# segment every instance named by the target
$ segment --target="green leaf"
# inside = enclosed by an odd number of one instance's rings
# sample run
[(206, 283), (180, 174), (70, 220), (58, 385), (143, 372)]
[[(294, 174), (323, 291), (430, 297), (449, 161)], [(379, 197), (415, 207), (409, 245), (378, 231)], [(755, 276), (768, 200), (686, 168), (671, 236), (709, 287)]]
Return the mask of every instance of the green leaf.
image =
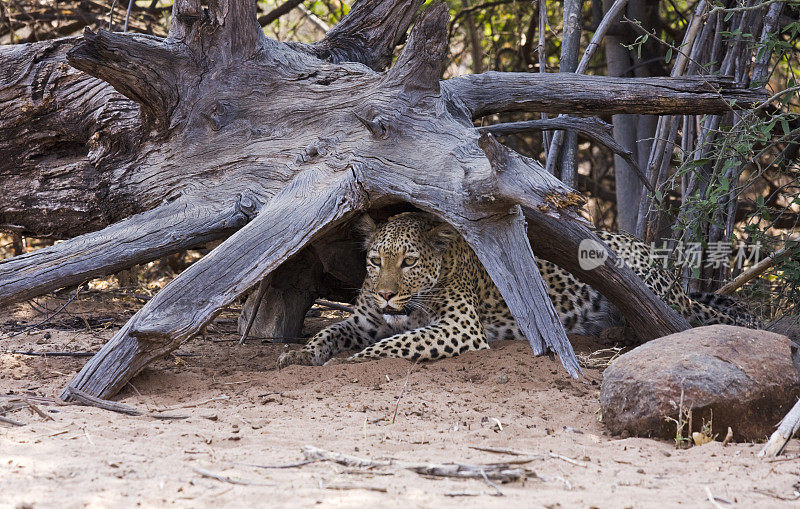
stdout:
[(671, 61), (673, 51), (672, 48), (668, 48), (666, 52), (665, 58), (665, 62), (668, 63)]

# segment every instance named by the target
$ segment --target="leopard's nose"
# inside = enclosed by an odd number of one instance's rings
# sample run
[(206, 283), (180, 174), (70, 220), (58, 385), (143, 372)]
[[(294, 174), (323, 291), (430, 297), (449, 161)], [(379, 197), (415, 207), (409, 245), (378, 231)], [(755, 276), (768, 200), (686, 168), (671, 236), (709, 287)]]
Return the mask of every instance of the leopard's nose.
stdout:
[(388, 303), (391, 299), (397, 295), (397, 293), (395, 292), (378, 292), (379, 295)]

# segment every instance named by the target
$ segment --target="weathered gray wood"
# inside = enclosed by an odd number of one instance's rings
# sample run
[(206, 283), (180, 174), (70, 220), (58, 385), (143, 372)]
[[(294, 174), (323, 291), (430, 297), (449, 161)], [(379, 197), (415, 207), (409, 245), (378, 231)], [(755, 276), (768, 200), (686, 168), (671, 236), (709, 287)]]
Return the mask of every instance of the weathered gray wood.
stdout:
[[(540, 194), (549, 177), (560, 183), (536, 163), (518, 154), (505, 150), (491, 138), (485, 137), (478, 142), (494, 165), (501, 172), (499, 180), (505, 181), (504, 189), (522, 208), (528, 223), (528, 234), (533, 252), (538, 256), (556, 263), (572, 273), (582, 281), (598, 289), (626, 317), (637, 336), (644, 341), (665, 335), (665, 331), (677, 332), (687, 329), (689, 325), (685, 318), (661, 301), (638, 277), (631, 269), (618, 263), (618, 257), (609, 249), (609, 257), (602, 266), (586, 271), (580, 265), (578, 258), (580, 243), (587, 239), (603, 244), (591, 231), (584, 222), (571, 214), (570, 207), (582, 203), (583, 198), (575, 193), (566, 192), (547, 194)], [(543, 203), (538, 203), (526, 197), (539, 197)], [(635, 302), (630, 297), (631, 293), (637, 295)], [(477, 187), (487, 188), (486, 183)], [(558, 189), (558, 185), (550, 184), (553, 188)], [(542, 174), (535, 175), (537, 168)]]
[(526, 232), (525, 220), (521, 209), (518, 207), (505, 217), (489, 221), (472, 222), (461, 226), (464, 237), (468, 241), (502, 294), (505, 301), (532, 347), (534, 354), (540, 355), (546, 352), (548, 348), (556, 353), (569, 373), (576, 377), (581, 371), (559, 319), (552, 305), (548, 306), (541, 300), (530, 300), (529, 296), (546, 294), (547, 288), (540, 273), (536, 269), (535, 261)]
[[(78, 39), (71, 38), (26, 45), (0, 47), (0, 100), (5, 114), (0, 118), (0, 152), (7, 156), (0, 160), (0, 175), (5, 189), (0, 198), (0, 227), (31, 236), (49, 236), (61, 239), (97, 230), (121, 219), (157, 206), (185, 181), (207, 178), (215, 171), (252, 160), (254, 153), (239, 149), (239, 155), (222, 153), (216, 166), (204, 150), (196, 159), (191, 152), (184, 155), (186, 143), (201, 145), (211, 138), (209, 131), (225, 131), (239, 114), (229, 106), (244, 98), (234, 84), (217, 83), (221, 93), (192, 93), (194, 80), (188, 78), (180, 83), (195, 96), (193, 112), (172, 112), (182, 122), (198, 116), (204, 125), (193, 126), (191, 137), (179, 137), (159, 150), (150, 150), (148, 160), (141, 161), (149, 148), (143, 145), (139, 105), (113, 89), (109, 84), (66, 65), (65, 56)], [(468, 107), (472, 117), (506, 110), (605, 113), (618, 111), (702, 113), (714, 105), (718, 110), (725, 101), (736, 98), (743, 104), (760, 97), (760, 93), (723, 86), (721, 99), (715, 93), (701, 93), (702, 84), (660, 78), (653, 82), (567, 74), (491, 73), (442, 81), (442, 91), (455, 105)], [(297, 80), (297, 74), (277, 72), (272, 83), (254, 83), (240, 78), (239, 84), (252, 92), (254, 98), (268, 96), (293, 103), (309, 94), (287, 86), (288, 94), (271, 92), (281, 79)], [(338, 92), (334, 82), (348, 80), (349, 71), (327, 68), (321, 71), (307, 70), (301, 85), (332, 81), (331, 94)], [(265, 200), (283, 186), (291, 174), (273, 175), (263, 180), (251, 173), (246, 179), (260, 180), (260, 194)], [(251, 106), (266, 109), (261, 116), (265, 123), (279, 109), (256, 99)], [(248, 188), (226, 179), (227, 193), (241, 193)], [(280, 49), (293, 62), (310, 50), (304, 49), (296, 55)], [(254, 133), (243, 130), (243, 136), (251, 137)], [(232, 147), (241, 141), (226, 141)]]
[(688, 113), (697, 114), (726, 112), (730, 110), (729, 100), (736, 99), (739, 107), (744, 108), (766, 96), (761, 90), (746, 90), (736, 85), (726, 78), (690, 77), (617, 78), (604, 76), (588, 76), (568, 73), (548, 74), (495, 72), (491, 71), (482, 74), (461, 76), (447, 80), (442, 85), (447, 94), (461, 101), (471, 114), (472, 118), (479, 118), (488, 114), (514, 111), (560, 113), (567, 112), (590, 115), (604, 115), (621, 113), (672, 114)]
[(782, 420), (777, 430), (771, 435), (769, 440), (759, 452), (758, 456), (762, 458), (773, 458), (781, 454), (781, 453), (792, 437), (800, 428), (800, 401), (798, 401)]
[(417, 11), (425, 0), (408, 0), (404, 2), (389, 2), (382, 0), (361, 0), (354, 5), (346, 17), (328, 32), (322, 41), (309, 45), (317, 57), (336, 63), (345, 62), (360, 62), (378, 72), (390, 66), (396, 46), (401, 43)]
[[(305, 315), (320, 293), (320, 284), (323, 267), (311, 250), (303, 250), (267, 276), (259, 285), (259, 290), (251, 293), (243, 306), (237, 324), (238, 333), (245, 335), (245, 329), (252, 317), (253, 323), (246, 336), (277, 339), (299, 337), (302, 330)], [(257, 299), (263, 285), (267, 285), (262, 299)]]
[(350, 172), (341, 171), (336, 174), (312, 171), (300, 176), (269, 202), (252, 222), (238, 231), (210, 253), (179, 275), (143, 306), (85, 366), (62, 393), (62, 398), (70, 399), (70, 388), (75, 388), (101, 398), (107, 398), (115, 394), (134, 376), (149, 363), (178, 347), (182, 342), (195, 334), (226, 306), (290, 257), (336, 224), (349, 213), (364, 205), (364, 198)]
[[(670, 307), (664, 305), (660, 298), (653, 293), (629, 267), (618, 265), (618, 257), (609, 249), (609, 255), (604, 264), (592, 270), (583, 270), (580, 266), (578, 258), (578, 247), (583, 239), (590, 239), (603, 244), (586, 226), (574, 221), (566, 221), (525, 209), (529, 236), (534, 240), (532, 247), (536, 256), (553, 261), (572, 273), (580, 280), (598, 289), (620, 312), (627, 320), (639, 339), (645, 341), (690, 328), (686, 319)], [(630, 297), (631, 293), (636, 295), (635, 303)]]
[(58, 244), (0, 262), (0, 306), (37, 296), (61, 288), (79, 284), (89, 279), (112, 274), (126, 268), (228, 236), (246, 224), (258, 211), (258, 203), (250, 197), (234, 196), (229, 203), (205, 203), (178, 201), (172, 202), (123, 220), (95, 233), (81, 235)]
[[(94, 231), (124, 218), (157, 206), (186, 182), (197, 179), (196, 168), (201, 167), (206, 178), (214, 171), (207, 151), (197, 160), (190, 156), (178, 161), (183, 149), (166, 148), (170, 161), (165, 169), (162, 161), (140, 161), (146, 150), (146, 126), (142, 126), (139, 104), (117, 91), (110, 84), (68, 65), (65, 56), (82, 38), (72, 37), (32, 44), (0, 46), (0, 154), (0, 179), (4, 191), (0, 196), (0, 230), (15, 231), (23, 235), (63, 239)], [(282, 52), (296, 60), (303, 54), (331, 62), (359, 62), (379, 70), (391, 61), (394, 48), (404, 35), (421, 1), (400, 2), (380, 0), (364, 0), (322, 40), (312, 44), (291, 44), (295, 52)], [(220, 30), (218, 20), (204, 22), (199, 1), (176, 5), (190, 28), (176, 22), (166, 49), (158, 47), (159, 39), (135, 35), (91, 34), (99, 52), (111, 52), (120, 63), (124, 49), (135, 60), (139, 49), (162, 56), (160, 66), (142, 59), (135, 70), (146, 74), (184, 71), (183, 77), (175, 87), (187, 101), (201, 71), (193, 62), (174, 58), (182, 44), (198, 43), (184, 34)], [(151, 91), (164, 80), (155, 75), (153, 83), (131, 70), (100, 69), (91, 62), (92, 56), (75, 53), (75, 63), (116, 77), (129, 94), (147, 102), (172, 104), (152, 94), (145, 94), (136, 88), (136, 83)], [(235, 93), (225, 82), (217, 84), (225, 93), (210, 92), (207, 83), (203, 93), (220, 101), (201, 100), (193, 106), (208, 109), (202, 121), (217, 128), (234, 120), (228, 97), (259, 93), (248, 86)], [(262, 199), (268, 199), (287, 182), (279, 175), (268, 175), (278, 185), (257, 186)], [(229, 58), (199, 46), (192, 60)], [(203, 143), (196, 128), (193, 135), (179, 143)], [(316, 82), (334, 81), (344, 76), (328, 76), (323, 71)], [(104, 43), (111, 38), (122, 46), (104, 50)], [(230, 154), (222, 167), (238, 164)], [(173, 111), (173, 118), (186, 120), (186, 115)], [(171, 87), (156, 87), (171, 97)], [(180, 178), (163, 178), (176, 170)], [(250, 156), (243, 151), (239, 165)], [(206, 41), (211, 50), (220, 44)], [(265, 88), (258, 97), (271, 96)], [(163, 117), (157, 108), (150, 115)], [(232, 193), (247, 191), (247, 184)], [(263, 107), (261, 99), (252, 101)], [(244, 180), (257, 179), (254, 174)], [(264, 116), (277, 115), (266, 111)]]
[(138, 125), (139, 106), (118, 93), (106, 83), (70, 67), (65, 60), (67, 51), (73, 47), (79, 38), (68, 38), (25, 45), (0, 45), (0, 155), (0, 179), (3, 191), (0, 195), (0, 229), (15, 229), (22, 235), (49, 236), (58, 239), (68, 238), (100, 229), (113, 222), (141, 211), (131, 199), (128, 203), (109, 194), (106, 170), (102, 165), (103, 154), (127, 149), (126, 143), (109, 143), (114, 132), (120, 140), (127, 140)]
[(480, 127), (479, 131), (497, 136), (541, 130), (563, 130), (581, 134), (588, 138), (607, 147), (629, 164), (639, 175), (640, 180), (654, 193), (654, 190), (642, 172), (633, 156), (633, 152), (616, 142), (612, 134), (612, 126), (595, 117), (580, 117), (560, 116), (555, 118), (530, 120), (489, 125)]
[[(501, 112), (515, 96), (524, 111), (541, 90), (531, 87), (530, 75), (511, 75), (520, 81), (515, 88), (502, 74), (488, 73), (482, 77), (438, 81), (446, 51), (447, 6), (437, 3), (422, 14), (393, 68), (381, 75), (362, 63), (388, 59), (390, 41), (398, 41), (413, 10), (401, 0), (382, 0), (376, 4), (386, 16), (380, 22), (364, 10), (354, 10), (346, 24), (350, 38), (383, 41), (376, 53), (320, 59), (309, 48), (266, 39), (255, 24), (255, 5), (248, 0), (215, 0), (205, 6), (197, 0), (183, 0), (174, 4), (170, 36), (167, 40), (108, 33), (88, 34), (69, 52), (73, 64), (110, 82), (126, 105), (135, 100), (143, 113), (123, 131), (113, 129), (113, 118), (86, 122), (91, 153), (77, 152), (76, 159), (89, 164), (100, 180), (104, 195), (96, 204), (132, 202), (117, 216), (103, 219), (110, 223), (134, 213), (155, 209), (153, 217), (176, 206), (191, 226), (176, 233), (222, 234), (217, 225), (242, 214), (228, 214), (241, 195), (251, 202), (255, 218), (178, 277), (150, 300), (78, 374), (69, 385), (94, 396), (110, 397), (147, 364), (195, 334), (221, 310), (302, 249), (319, 242), (357, 210), (406, 202), (437, 215), (459, 229), (486, 266), (538, 352), (550, 347), (572, 374), (579, 372), (575, 358), (540, 279), (522, 226), (519, 205), (531, 228), (534, 253), (544, 252), (568, 269), (575, 269), (579, 241), (589, 235), (576, 211), (583, 198), (547, 172), (535, 161), (518, 155), (473, 127), (472, 116), (496, 105)], [(582, 275), (616, 304), (641, 335), (659, 336), (680, 329), (686, 323), (626, 271), (609, 265)], [(641, 92), (648, 87), (673, 94), (673, 106), (708, 108), (715, 103), (696, 90), (696, 83), (667, 82), (629, 87), (620, 81), (563, 75), (542, 90), (546, 103), (577, 89), (562, 106), (591, 98), (602, 90), (607, 104), (653, 105)], [(98, 245), (112, 230), (123, 247), (140, 243), (143, 232), (122, 227), (124, 223), (24, 258), (25, 281), (6, 297), (5, 302), (32, 293), (49, 268), (86, 275), (80, 244)], [(98, 271), (132, 262), (122, 248), (90, 270)], [(183, 240), (171, 247), (168, 240), (145, 243), (150, 250), (181, 249)], [(59, 100), (61, 92), (55, 82), (41, 101)], [(726, 94), (753, 97), (756, 93), (727, 88)], [(352, 52), (367, 51), (361, 42), (350, 40)], [(23, 87), (27, 94), (36, 87), (34, 78)], [(80, 260), (72, 271), (65, 269), (70, 259)], [(326, 269), (336, 264), (319, 257)], [(23, 60), (36, 67), (39, 57)], [(331, 63), (341, 57), (359, 61)], [(108, 89), (95, 79), (99, 93)], [(154, 77), (160, 66), (171, 67)], [(27, 172), (43, 171), (34, 164)], [(68, 277), (47, 282), (51, 286)]]

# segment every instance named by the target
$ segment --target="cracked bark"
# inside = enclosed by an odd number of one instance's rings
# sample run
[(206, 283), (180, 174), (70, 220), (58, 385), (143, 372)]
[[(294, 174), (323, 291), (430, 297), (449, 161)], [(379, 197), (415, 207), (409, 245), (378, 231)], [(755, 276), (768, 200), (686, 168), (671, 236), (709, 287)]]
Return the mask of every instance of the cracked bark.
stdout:
[[(323, 254), (357, 211), (409, 204), (438, 215), (459, 230), (487, 268), (538, 354), (553, 349), (573, 376), (580, 370), (532, 260), (536, 252), (568, 268), (577, 268), (577, 241), (594, 237), (576, 213), (583, 199), (530, 159), (518, 155), (473, 127), (472, 119), (490, 112), (533, 109), (610, 112), (641, 107), (667, 113), (721, 111), (725, 97), (737, 97), (740, 104), (758, 99), (759, 92), (741, 90), (720, 81), (722, 96), (690, 81), (629, 82), (564, 74), (554, 81), (538, 76), (489, 73), (439, 82), (446, 51), (447, 7), (439, 3), (428, 8), (416, 23), (399, 58), (387, 73), (376, 72), (388, 64), (421, 1), (366, 0), (371, 9), (354, 9), (323, 41), (310, 45), (286, 44), (265, 38), (256, 21), (255, 3), (244, 0), (175, 1), (168, 39), (102, 32), (75, 39), (0, 48), (0, 97), (8, 114), (0, 120), (0, 150), (10, 155), (0, 162), (0, 177), (6, 185), (0, 200), (0, 225), (26, 235), (48, 234), (67, 240), (52, 247), (0, 263), (0, 306), (216, 239), (227, 239), (161, 290), (86, 365), (69, 385), (94, 396), (110, 397), (150, 361), (174, 349), (211, 321), (216, 314), (306, 247)], [(575, 272), (610, 297), (644, 339), (687, 328), (685, 321), (651, 293), (631, 272), (606, 265), (589, 273)], [(320, 258), (324, 274), (334, 274), (336, 263)]]

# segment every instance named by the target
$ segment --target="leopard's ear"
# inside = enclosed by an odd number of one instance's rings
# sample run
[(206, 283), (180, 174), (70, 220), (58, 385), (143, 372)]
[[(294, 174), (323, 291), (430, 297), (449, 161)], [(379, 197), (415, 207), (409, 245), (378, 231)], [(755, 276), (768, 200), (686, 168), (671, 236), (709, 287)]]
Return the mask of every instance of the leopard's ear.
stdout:
[(436, 225), (428, 232), (427, 236), (429, 241), (435, 249), (442, 250), (446, 249), (451, 243), (459, 238), (459, 234), (451, 225), (445, 222), (443, 222)]
[(375, 222), (367, 213), (363, 213), (354, 223), (354, 230), (365, 239), (363, 240), (365, 249), (368, 249), (372, 243), (377, 227)]

